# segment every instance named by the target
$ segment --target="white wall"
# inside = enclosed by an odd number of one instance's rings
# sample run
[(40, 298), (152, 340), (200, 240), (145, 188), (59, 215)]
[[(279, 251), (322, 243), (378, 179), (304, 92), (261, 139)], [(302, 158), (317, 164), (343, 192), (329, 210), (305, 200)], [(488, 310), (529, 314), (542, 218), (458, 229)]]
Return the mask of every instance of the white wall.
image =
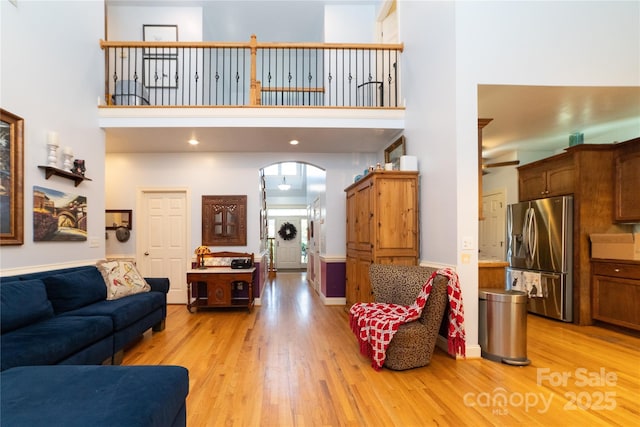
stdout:
[(178, 41), (202, 41), (203, 23), (203, 12), (201, 7), (144, 7), (111, 5), (107, 9), (107, 16), (108, 22), (107, 33), (109, 41), (143, 41), (143, 25), (178, 25)]
[[(98, 117), (97, 100), (102, 92), (104, 61), (98, 42), (103, 37), (104, 9), (102, 2), (71, 2), (17, 1), (17, 7), (5, 0), (0, 2), (0, 35), (2, 56), (0, 78), (0, 101), (3, 108), (23, 118), (25, 147), (24, 166), (24, 246), (1, 246), (0, 251), (0, 264), (3, 275), (9, 275), (27, 267), (73, 265), (91, 263), (104, 256), (104, 135), (97, 125)], [(88, 240), (84, 242), (33, 242), (33, 185), (86, 196), (88, 205)], [(38, 165), (45, 165), (47, 159), (46, 136), (48, 131), (58, 131), (61, 147), (70, 146), (76, 157), (86, 161), (86, 176), (92, 179), (75, 187), (72, 181), (56, 177), (46, 180)]]
[(324, 12), (325, 17), (324, 24), (324, 42), (329, 43), (375, 43), (375, 33), (376, 9), (374, 5), (353, 5), (326, 5)]
[[(201, 243), (201, 195), (247, 194), (247, 251), (256, 253), (260, 251), (259, 228), (259, 169), (281, 160), (281, 153), (221, 153), (204, 152), (198, 153), (140, 154), (106, 154), (106, 204), (109, 209), (135, 209), (137, 188), (189, 188), (191, 192), (191, 223), (190, 246), (195, 247)], [(375, 159), (374, 155), (355, 155), (302, 153), (296, 156), (295, 160), (313, 164), (326, 170), (326, 210), (328, 214), (323, 228), (330, 233), (323, 255), (334, 256), (345, 256), (345, 200), (344, 189), (353, 182), (353, 176), (366, 167)], [(136, 228), (136, 213), (134, 210), (134, 227), (129, 241), (124, 244), (110, 238), (107, 255), (135, 256)], [(237, 251), (246, 250), (239, 247), (225, 249)]]
[[(461, 249), (462, 237), (478, 235), (477, 208), (477, 84), (559, 85), (600, 86), (640, 86), (640, 2), (432, 2), (402, 1), (398, 3), (401, 40), (406, 44), (403, 77), (407, 105), (406, 128), (408, 154), (418, 155), (422, 177), (421, 206), (421, 256), (423, 261), (456, 265), (464, 294), (468, 347), (477, 352), (477, 251), (466, 252)], [(469, 265), (462, 262), (463, 255), (470, 255)]]

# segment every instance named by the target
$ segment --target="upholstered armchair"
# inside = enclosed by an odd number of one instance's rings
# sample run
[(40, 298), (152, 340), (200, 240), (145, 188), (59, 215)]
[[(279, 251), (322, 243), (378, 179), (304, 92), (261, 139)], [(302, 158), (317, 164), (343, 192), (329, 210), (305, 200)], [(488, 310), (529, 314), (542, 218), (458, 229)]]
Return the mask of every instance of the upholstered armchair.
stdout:
[[(434, 279), (431, 293), (419, 319), (401, 325), (391, 341), (386, 351), (385, 367), (394, 370), (404, 370), (428, 365), (434, 351), (440, 327), (447, 304), (447, 290), (448, 278), (438, 274)], [(414, 303), (423, 286), (436, 269), (427, 267), (378, 264), (371, 264), (369, 271), (370, 279), (375, 302), (410, 305)]]

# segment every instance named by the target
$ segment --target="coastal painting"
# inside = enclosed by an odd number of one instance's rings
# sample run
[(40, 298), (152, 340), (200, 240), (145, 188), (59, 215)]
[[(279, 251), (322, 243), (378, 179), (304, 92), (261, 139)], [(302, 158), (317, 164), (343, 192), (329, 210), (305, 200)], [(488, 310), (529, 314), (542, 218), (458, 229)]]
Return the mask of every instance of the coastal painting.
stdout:
[(33, 186), (33, 219), (34, 241), (87, 241), (87, 197), (37, 186)]

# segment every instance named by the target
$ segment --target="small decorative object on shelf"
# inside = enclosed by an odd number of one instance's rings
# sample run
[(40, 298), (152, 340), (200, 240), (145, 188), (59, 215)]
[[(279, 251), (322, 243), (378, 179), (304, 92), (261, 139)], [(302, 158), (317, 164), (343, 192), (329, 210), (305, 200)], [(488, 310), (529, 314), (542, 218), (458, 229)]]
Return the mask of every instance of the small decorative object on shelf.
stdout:
[(73, 168), (72, 172), (76, 174), (84, 176), (86, 170), (85, 165), (85, 161), (80, 159), (75, 159), (73, 164)]
[(73, 172), (73, 161), (72, 163), (73, 156), (73, 152), (71, 148), (69, 147), (65, 147), (63, 151), (63, 155), (64, 159), (63, 168), (65, 171), (69, 171)]
[(52, 132), (48, 132), (47, 139), (48, 154), (47, 161), (47, 165), (53, 167), (57, 167), (57, 163), (58, 159), (57, 155), (57, 151), (59, 147), (58, 135), (57, 132), (50, 131)]
[(296, 237), (297, 233), (297, 230), (294, 225), (288, 222), (284, 223), (284, 225), (283, 223), (278, 232), (279, 236), (284, 240), (289, 241), (287, 240), (292, 240)]

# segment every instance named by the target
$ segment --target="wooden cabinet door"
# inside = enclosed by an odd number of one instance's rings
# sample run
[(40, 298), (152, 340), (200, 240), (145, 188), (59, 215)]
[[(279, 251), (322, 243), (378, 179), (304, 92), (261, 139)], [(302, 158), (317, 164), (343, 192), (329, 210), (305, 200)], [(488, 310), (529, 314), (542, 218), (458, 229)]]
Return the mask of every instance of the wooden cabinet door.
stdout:
[(534, 168), (523, 168), (519, 169), (519, 201), (525, 201), (532, 200), (544, 197), (546, 189), (546, 171), (540, 167)]
[(208, 305), (211, 306), (229, 306), (231, 302), (231, 286), (229, 281), (223, 280), (210, 280), (207, 287)]
[(372, 295), (369, 274), (369, 267), (371, 264), (371, 259), (368, 253), (361, 251), (356, 251), (348, 254), (346, 261), (346, 288), (345, 293), (347, 309), (357, 302), (372, 302)]
[(346, 236), (347, 250), (355, 250), (357, 247), (357, 240), (358, 236), (357, 227), (358, 218), (357, 211), (357, 203), (356, 199), (357, 191), (351, 191), (347, 193), (346, 204)]
[(391, 179), (378, 179), (375, 186), (375, 202), (374, 221), (376, 258), (385, 255), (385, 252), (392, 251), (397, 255), (403, 256), (407, 250), (413, 254), (417, 249), (417, 197), (416, 180), (412, 176), (404, 179), (395, 178)]
[(369, 268), (371, 264), (371, 259), (368, 255), (363, 253), (356, 259), (356, 273), (358, 302), (373, 302), (373, 296), (371, 288), (369, 273)]
[(358, 293), (357, 264), (357, 259), (352, 253), (348, 253), (346, 259), (346, 276), (345, 291), (346, 305), (349, 309), (354, 303), (358, 302)]
[(524, 201), (533, 200), (548, 197), (572, 194), (574, 191), (574, 180), (575, 174), (572, 156), (564, 154), (539, 161), (518, 168), (519, 180), (519, 200)]
[(617, 151), (615, 159), (615, 179), (614, 183), (615, 189), (614, 199), (615, 203), (615, 220), (621, 222), (640, 222), (640, 137), (625, 144)]
[(372, 219), (372, 192), (371, 190), (372, 186), (370, 182), (364, 183), (356, 189), (356, 231), (357, 235), (356, 242), (356, 249), (362, 251), (370, 251), (372, 248), (371, 223)]
[(613, 277), (593, 275), (593, 311), (592, 315), (594, 319), (638, 330), (640, 330), (640, 311), (638, 307), (640, 304), (640, 281)]
[(572, 161), (563, 161), (550, 164), (550, 168), (546, 174), (546, 193), (545, 197), (549, 197), (572, 194), (574, 191), (574, 167)]

